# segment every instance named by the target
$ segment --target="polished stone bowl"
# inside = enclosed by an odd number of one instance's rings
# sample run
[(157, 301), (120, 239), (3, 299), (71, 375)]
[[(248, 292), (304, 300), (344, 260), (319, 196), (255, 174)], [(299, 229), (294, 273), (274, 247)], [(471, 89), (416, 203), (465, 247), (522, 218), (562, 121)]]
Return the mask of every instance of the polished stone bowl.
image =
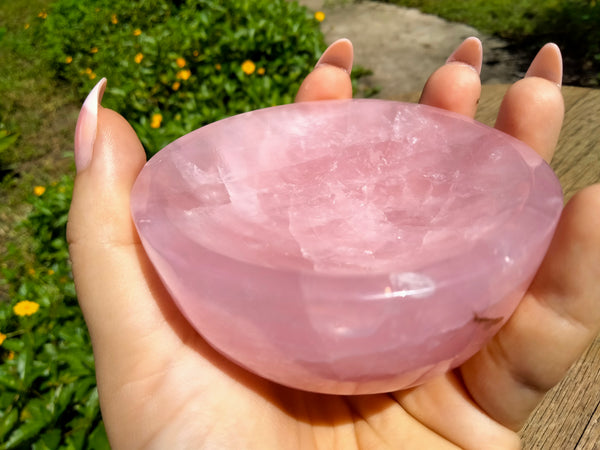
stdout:
[(342, 100), (293, 104), (249, 112), (205, 126), (168, 145), (146, 164), (132, 190), (132, 214), (146, 252), (181, 311), (196, 329), (218, 352), (254, 373), (287, 386), (317, 392), (337, 394), (365, 394), (412, 387), (461, 364), (481, 348), (510, 317), (530, 283), (548, 247), (562, 209), (561, 187), (552, 170), (532, 149), (512, 137), (470, 119), (432, 107), (379, 100)]

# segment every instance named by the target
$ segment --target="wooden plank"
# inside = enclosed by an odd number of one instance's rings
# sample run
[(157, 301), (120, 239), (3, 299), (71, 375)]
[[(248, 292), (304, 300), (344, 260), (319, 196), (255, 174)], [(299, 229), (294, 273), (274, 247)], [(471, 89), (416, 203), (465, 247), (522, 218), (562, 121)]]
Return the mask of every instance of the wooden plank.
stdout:
[[(597, 442), (594, 437), (600, 436), (600, 424), (597, 417), (600, 401), (600, 338), (598, 338), (582, 357), (571, 369), (563, 381), (548, 393), (542, 402), (533, 413), (527, 423), (520, 432), (524, 450), (565, 449), (578, 449), (585, 450), (594, 449)], [(596, 414), (596, 421), (592, 420)]]
[(580, 440), (576, 448), (578, 450), (584, 450), (589, 449), (596, 450), (600, 450), (600, 401), (596, 406), (594, 413), (592, 416), (590, 421), (587, 426), (585, 431)]
[(552, 162), (552, 166), (561, 182), (567, 200), (576, 192), (587, 186), (600, 181), (600, 90), (570, 87), (563, 87), (566, 108), (565, 119), (556, 154)]

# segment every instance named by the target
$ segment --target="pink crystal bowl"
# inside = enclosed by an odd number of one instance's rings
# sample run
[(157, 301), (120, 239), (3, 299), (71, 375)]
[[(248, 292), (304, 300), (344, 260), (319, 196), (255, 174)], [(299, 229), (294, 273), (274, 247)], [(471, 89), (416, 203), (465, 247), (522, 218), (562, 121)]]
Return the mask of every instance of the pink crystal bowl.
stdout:
[(470, 119), (431, 107), (378, 100), (350, 100), (292, 104), (249, 112), (205, 126), (168, 145), (146, 164), (132, 191), (132, 214), (146, 251), (175, 302), (192, 325), (217, 351), (254, 373), (287, 386), (321, 393), (360, 394), (390, 391), (414, 386), (460, 365), (482, 347), (510, 317), (530, 283), (548, 247), (563, 206), (560, 185), (552, 170), (534, 151), (518, 140)]

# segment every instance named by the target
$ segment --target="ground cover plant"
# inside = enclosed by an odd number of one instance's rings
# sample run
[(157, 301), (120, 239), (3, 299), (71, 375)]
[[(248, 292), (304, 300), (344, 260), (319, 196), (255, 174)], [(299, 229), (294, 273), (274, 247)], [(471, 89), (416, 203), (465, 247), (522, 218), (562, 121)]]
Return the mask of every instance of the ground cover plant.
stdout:
[(529, 61), (543, 44), (550, 41), (555, 42), (561, 47), (565, 61), (565, 77), (568, 84), (596, 86), (600, 83), (600, 3), (595, 0), (549, 0), (543, 2), (532, 0), (382, 0), (388, 3), (417, 8), (424, 12), (437, 15), (451, 21), (463, 22), (485, 33), (497, 35), (507, 40), (515, 51), (524, 50), (528, 54), (525, 60)]
[(316, 18), (295, 3), (286, 1), (224, 0), (147, 1), (99, 0), (83, 4), (77, 0), (57, 0), (37, 31), (40, 40), (44, 40), (49, 64), (60, 78), (75, 86), (82, 97), (103, 76), (109, 79), (104, 105), (120, 112), (133, 124), (149, 154), (153, 154), (172, 140), (202, 125), (248, 110), (291, 102), (300, 83), (325, 47)]
[[(29, 2), (0, 3), (0, 18), (19, 16), (21, 21), (1, 28), (0, 68), (10, 79), (0, 82), (0, 93), (6, 94), (0, 108), (0, 161), (6, 170), (2, 182), (3, 195), (18, 188), (22, 192), (7, 200), (18, 205), (20, 224), (11, 233), (11, 243), (2, 242), (0, 309), (0, 449), (102, 449), (109, 448), (99, 409), (90, 340), (77, 303), (69, 262), (65, 228), (72, 189), (72, 175), (58, 176), (62, 172), (72, 173), (72, 135), (77, 108), (93, 85), (104, 75), (110, 80), (103, 104), (121, 112), (134, 125), (150, 155), (171, 140), (199, 126), (230, 115), (260, 107), (291, 102), (303, 77), (310, 71), (325, 46), (318, 22), (324, 18), (285, 0), (194, 0), (180, 1), (102, 0), (83, 2), (76, 0), (33, 0)], [(70, 112), (61, 118), (68, 123), (66, 140), (58, 140), (62, 154), (69, 154), (68, 163), (50, 166), (51, 178), (36, 169), (47, 135), (39, 134), (46, 118), (62, 113), (64, 104)], [(25, 99), (29, 91), (34, 92), (31, 101)], [(0, 214), (10, 214), (4, 206)]]
[(30, 195), (31, 212), (19, 226), (31, 237), (28, 247), (10, 245), (7, 258), (12, 264), (4, 264), (2, 270), (5, 281), (9, 287), (10, 302), (0, 303), (0, 449), (24, 448), (41, 449), (70, 448), (76, 449), (85, 448), (106, 449), (108, 445), (100, 414), (91, 344), (78, 306), (71, 274), (65, 232), (65, 227), (72, 189), (72, 179), (65, 177), (58, 182), (47, 186), (35, 186)]

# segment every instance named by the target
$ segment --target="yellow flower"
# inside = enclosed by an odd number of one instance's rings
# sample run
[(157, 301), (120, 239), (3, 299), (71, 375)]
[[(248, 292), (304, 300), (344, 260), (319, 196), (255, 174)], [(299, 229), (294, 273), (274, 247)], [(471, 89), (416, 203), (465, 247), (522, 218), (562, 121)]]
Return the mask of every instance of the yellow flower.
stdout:
[(315, 19), (319, 22), (321, 22), (325, 19), (325, 15), (324, 12), (320, 11), (316, 11), (314, 15)]
[(113, 24), (117, 24), (118, 22), (117, 16), (116, 14), (112, 14), (111, 17), (111, 23)]
[(90, 80), (92, 80), (96, 78), (97, 76), (96, 74), (92, 72), (92, 74), (91, 72), (88, 76)]
[(47, 275), (52, 275), (56, 272), (52, 269), (49, 269), (47, 273), (49, 274)]
[(21, 301), (14, 305), (13, 310), (16, 315), (21, 316), (29, 316), (37, 312), (39, 308), (39, 304), (31, 301), (25, 300), (26, 301)]
[(46, 190), (47, 189), (43, 186), (35, 186), (33, 190), (34, 195), (39, 196), (43, 195)]
[(45, 11), (41, 11), (43, 12), (38, 13), (38, 17), (44, 19), (48, 18), (47, 17), (47, 13)]
[(193, 56), (196, 57), (200, 56), (199, 55), (199, 52), (196, 50), (193, 51)]
[(141, 29), (138, 28), (133, 31), (133, 35), (137, 37), (138, 35), (139, 37), (142, 33)]
[(65, 59), (65, 63), (68, 64), (70, 64), (73, 60), (73, 59), (71, 56), (67, 56)]
[(30, 267), (28, 270), (28, 274), (33, 276), (33, 274), (34, 276), (36, 272), (35, 269)]
[(10, 351), (7, 356), (7, 360), (14, 360), (15, 355), (14, 351)]
[(265, 68), (261, 67), (262, 68), (258, 68), (257, 73), (260, 75), (264, 75), (265, 73)]
[(222, 67), (221, 64), (217, 63), (216, 65), (215, 63), (215, 68), (216, 70), (220, 71)]
[(135, 62), (138, 64), (140, 64), (144, 57), (145, 56), (141, 53), (137, 53), (134, 58)]
[(162, 115), (158, 113), (155, 114), (154, 113), (151, 119), (150, 127), (155, 129), (160, 127), (163, 119)]
[(0, 344), (1, 346), (3, 342), (4, 342), (7, 337), (7, 335), (0, 332)]
[(88, 67), (88, 69), (87, 67), (84, 71), (85, 74), (89, 74), (88, 75), (93, 73), (92, 69)]
[(185, 67), (186, 63), (186, 60), (184, 58), (180, 57), (179, 57), (176, 59), (176, 63), (179, 68), (181, 68)]
[(180, 88), (180, 83), (181, 82), (177, 81), (173, 83), (172, 88), (175, 92), (176, 91)]
[(93, 47), (90, 49), (90, 53), (94, 54), (98, 52), (98, 48), (97, 47)]
[(255, 65), (251, 60), (247, 60), (242, 63), (241, 68), (244, 73), (248, 75), (252, 74), (255, 70), (256, 66)]
[(24, 26), (24, 30), (25, 28), (27, 30), (30, 26), (29, 22), (28, 24), (27, 22)]
[(184, 80), (184, 81), (190, 78), (191, 74), (191, 71), (188, 69), (184, 69), (177, 72), (176, 77), (178, 79)]

